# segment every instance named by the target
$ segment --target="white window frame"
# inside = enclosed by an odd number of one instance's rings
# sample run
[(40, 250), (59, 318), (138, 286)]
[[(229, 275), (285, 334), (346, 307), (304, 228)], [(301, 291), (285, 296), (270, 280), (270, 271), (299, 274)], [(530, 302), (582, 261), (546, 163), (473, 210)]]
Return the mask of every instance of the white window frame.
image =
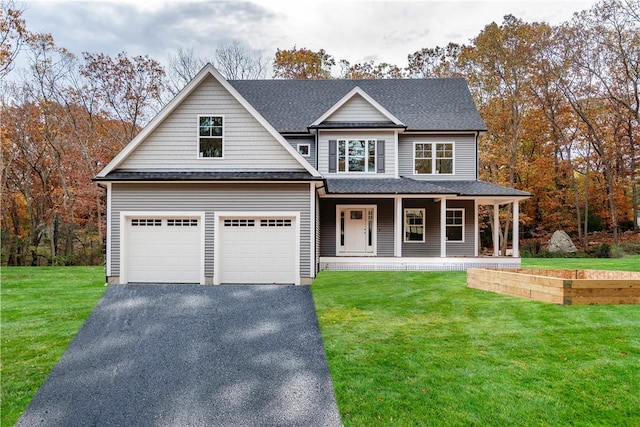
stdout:
[[(352, 138), (348, 139), (338, 139), (336, 143), (336, 173), (355, 174), (373, 174), (377, 173), (377, 143), (378, 143), (377, 139), (371, 138)], [(349, 159), (350, 157), (348, 147), (350, 141), (365, 141), (365, 160), (364, 171), (349, 171)], [(340, 144), (341, 142), (345, 144), (345, 170), (340, 170)], [(370, 158), (369, 146), (369, 142), (373, 142), (374, 171), (369, 171), (369, 156)]]
[[(196, 126), (197, 138), (196, 154), (198, 159), (213, 160), (223, 159), (225, 151), (225, 139), (226, 119), (223, 114), (215, 114), (201, 114), (197, 116), (197, 122)], [(221, 156), (217, 157), (206, 157), (201, 155), (200, 148), (200, 120), (204, 117), (220, 117), (222, 120), (222, 133), (221, 137), (222, 143), (221, 152)]]
[[(413, 150), (412, 154), (413, 160), (413, 175), (445, 175), (447, 176), (454, 175), (456, 170), (455, 159), (456, 158), (455, 153), (455, 142), (451, 141), (435, 141), (431, 142), (419, 141), (415, 141), (413, 144)], [(452, 173), (441, 173), (436, 170), (436, 162), (439, 158), (437, 156), (437, 151), (436, 149), (438, 144), (450, 144), (452, 148), (452, 155), (451, 159), (452, 163)], [(416, 168), (416, 147), (418, 144), (425, 145), (430, 145), (432, 154), (431, 161), (431, 173), (419, 173)], [(440, 159), (449, 159), (448, 157)]]
[[(297, 150), (300, 155), (304, 157), (310, 157), (311, 153), (310, 144), (308, 143), (298, 143), (297, 146)], [(306, 147), (307, 153), (308, 154), (305, 154), (300, 151), (301, 149), (301, 147)]]
[[(403, 208), (403, 243), (424, 243), (426, 240), (426, 208)], [(407, 211), (418, 211), (422, 213), (423, 222), (422, 227), (423, 230), (422, 235), (422, 240), (411, 240), (407, 239), (406, 227), (408, 226), (407, 221)]]
[[(465, 243), (465, 217), (466, 213), (465, 212), (465, 208), (447, 208), (445, 215), (445, 238), (448, 243)], [(462, 224), (446, 224), (446, 219), (447, 221), (446, 215), (450, 212), (454, 211), (462, 212)], [(461, 240), (450, 240), (448, 239), (446, 231), (450, 227), (461, 227), (462, 231), (461, 236), (462, 236)]]

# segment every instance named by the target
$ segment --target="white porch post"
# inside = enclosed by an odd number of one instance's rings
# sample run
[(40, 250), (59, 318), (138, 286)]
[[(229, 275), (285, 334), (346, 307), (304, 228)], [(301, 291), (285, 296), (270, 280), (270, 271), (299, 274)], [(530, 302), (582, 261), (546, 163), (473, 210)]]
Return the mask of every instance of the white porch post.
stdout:
[(514, 199), (513, 206), (513, 220), (512, 253), (512, 257), (519, 257), (519, 201)]
[(500, 226), (499, 221), (499, 204), (493, 204), (493, 238), (494, 252), (494, 256), (499, 256), (499, 248), (500, 244), (499, 239), (499, 230)]
[(395, 228), (394, 233), (394, 257), (402, 257), (402, 228), (403, 222), (402, 201), (402, 197), (398, 196), (394, 198), (394, 205), (395, 219), (394, 224)]
[(474, 229), (474, 257), (478, 257), (479, 255), (479, 204), (477, 199), (475, 200), (474, 201), (474, 222), (475, 220)]
[(441, 199), (440, 220), (440, 257), (447, 257), (446, 250), (446, 213), (447, 199), (443, 198)]

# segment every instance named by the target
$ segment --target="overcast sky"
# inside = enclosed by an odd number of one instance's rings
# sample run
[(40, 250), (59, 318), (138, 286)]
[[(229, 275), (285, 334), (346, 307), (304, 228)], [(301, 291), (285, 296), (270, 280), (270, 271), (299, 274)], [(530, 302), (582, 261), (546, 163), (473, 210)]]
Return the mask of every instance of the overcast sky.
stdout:
[(57, 45), (79, 55), (83, 52), (114, 54), (125, 50), (129, 55), (146, 54), (166, 64), (168, 57), (179, 48), (194, 49), (197, 55), (210, 57), (215, 48), (236, 38), (253, 49), (261, 50), (272, 59), (277, 48), (306, 47), (313, 50), (324, 49), (337, 60), (346, 59), (352, 63), (367, 61), (388, 62), (402, 67), (407, 65), (407, 55), (425, 47), (443, 46), (450, 42), (467, 43), (491, 22), (501, 23), (504, 15), (511, 14), (528, 22), (543, 21), (554, 24), (569, 20), (575, 12), (590, 8), (594, 1), (554, 1), (550, 0), (510, 1), (376, 1), (352, 0), (330, 1), (297, 0), (213, 1), (143, 0), (79, 1), (57, 0), (19, 2), (26, 7), (24, 15), (29, 31), (52, 33)]

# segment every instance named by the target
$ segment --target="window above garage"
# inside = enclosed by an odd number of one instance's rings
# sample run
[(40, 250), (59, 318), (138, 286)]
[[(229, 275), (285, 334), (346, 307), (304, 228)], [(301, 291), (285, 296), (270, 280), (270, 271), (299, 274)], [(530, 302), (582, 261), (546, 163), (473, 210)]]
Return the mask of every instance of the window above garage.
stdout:
[(198, 156), (201, 158), (223, 158), (224, 131), (224, 116), (206, 116), (199, 116), (199, 147)]

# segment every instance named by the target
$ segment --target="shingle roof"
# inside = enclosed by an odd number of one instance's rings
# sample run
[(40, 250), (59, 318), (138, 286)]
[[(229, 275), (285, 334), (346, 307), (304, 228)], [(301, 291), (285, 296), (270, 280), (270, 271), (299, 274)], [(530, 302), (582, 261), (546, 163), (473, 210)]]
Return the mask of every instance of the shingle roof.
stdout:
[(386, 178), (382, 179), (348, 178), (327, 178), (327, 193), (333, 194), (448, 194), (462, 196), (496, 196), (519, 197), (529, 197), (530, 193), (515, 189), (481, 181), (436, 181), (416, 180), (408, 178)]
[(238, 171), (201, 171), (171, 170), (142, 170), (138, 171), (116, 170), (103, 177), (96, 177), (93, 181), (299, 181), (322, 180), (322, 178), (314, 177), (309, 172), (297, 172), (293, 171), (273, 172), (268, 171), (260, 172)]
[(486, 131), (486, 126), (480, 117), (465, 80), (461, 78), (447, 78), (445, 79), (390, 79), (368, 80), (237, 80), (228, 82), (268, 121), (280, 132), (306, 132), (307, 128), (353, 89), (359, 87), (378, 103), (405, 124), (408, 130), (458, 131)]

